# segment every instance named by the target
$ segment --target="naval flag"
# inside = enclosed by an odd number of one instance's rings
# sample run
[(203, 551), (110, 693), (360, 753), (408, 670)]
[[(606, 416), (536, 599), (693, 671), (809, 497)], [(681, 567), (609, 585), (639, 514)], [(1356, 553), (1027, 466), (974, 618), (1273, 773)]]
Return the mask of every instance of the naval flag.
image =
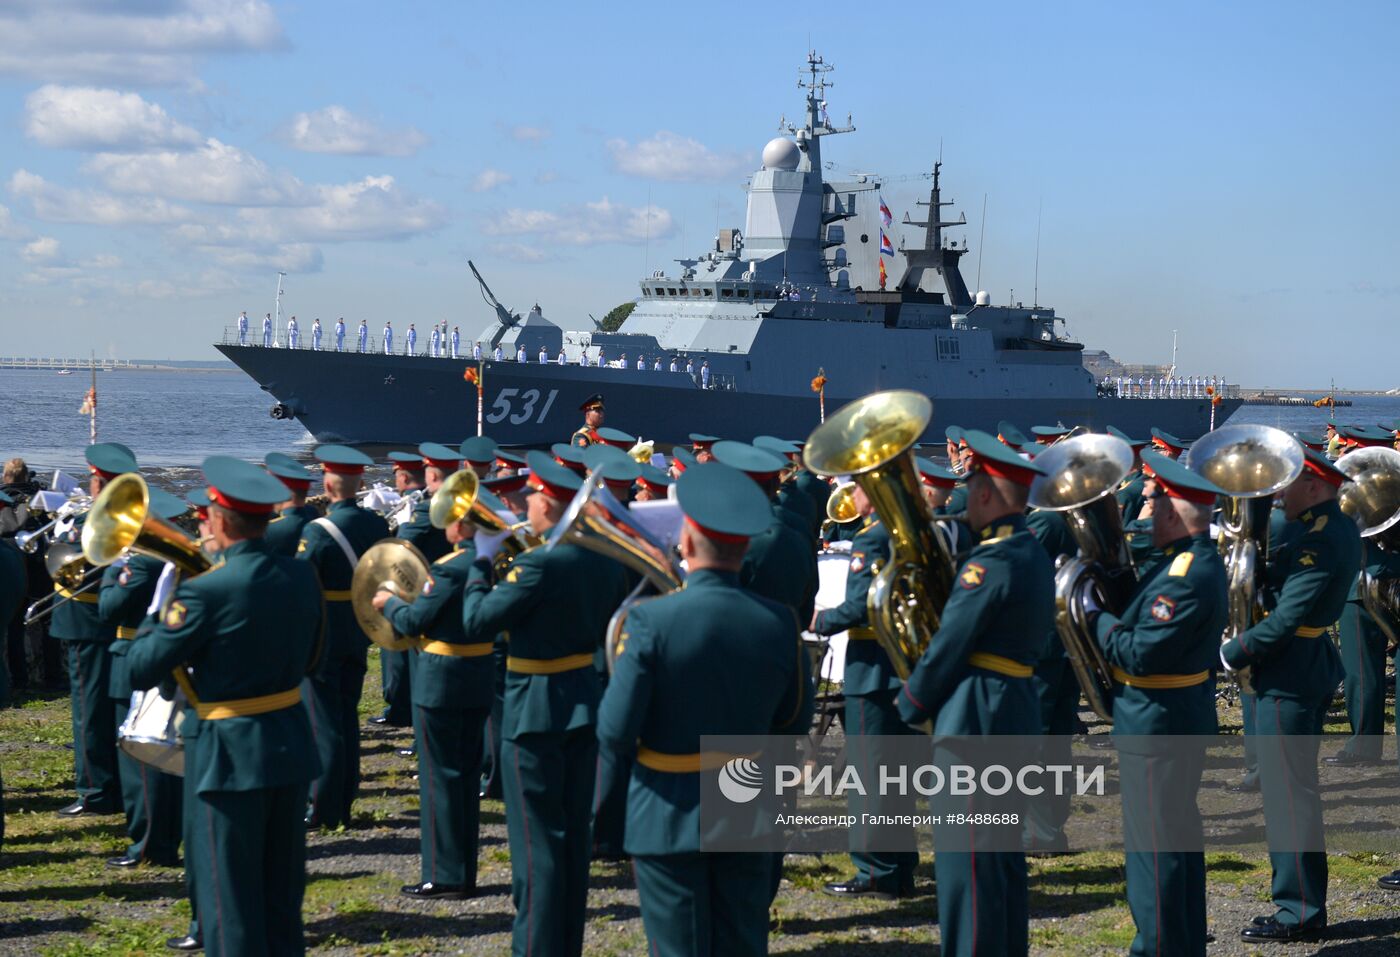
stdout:
[(887, 228), (892, 224), (892, 215), (888, 207), (882, 197), (879, 199), (879, 211), (882, 225)]
[(880, 235), (880, 255), (894, 257), (894, 250), (890, 239), (882, 229)]

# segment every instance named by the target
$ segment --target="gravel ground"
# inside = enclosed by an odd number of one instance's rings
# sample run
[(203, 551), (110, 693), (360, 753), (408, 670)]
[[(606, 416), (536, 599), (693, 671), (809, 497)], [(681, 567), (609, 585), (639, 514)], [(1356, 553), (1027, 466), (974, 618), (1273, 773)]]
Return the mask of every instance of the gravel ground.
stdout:
[[(132, 874), (104, 867), (103, 861), (124, 848), (118, 817), (64, 821), (51, 814), (71, 798), (71, 752), (67, 750), (68, 699), (51, 696), (22, 701), (22, 709), (0, 712), (0, 764), (6, 780), (7, 836), (0, 868), (0, 954), (162, 954), (164, 937), (183, 932), (188, 913), (180, 870), (145, 867)], [(418, 880), (417, 793), (413, 762), (395, 752), (410, 739), (402, 730), (365, 730), (364, 789), (351, 830), (310, 836), (305, 914), (308, 949), (323, 955), (471, 954), (497, 955), (509, 952), (510, 877), (503, 811), (499, 802), (484, 803), (478, 898), (462, 902), (422, 903), (398, 896), (398, 886)], [(1397, 853), (1363, 851), (1331, 857), (1330, 928), (1319, 942), (1258, 948), (1240, 943), (1236, 933), (1254, 915), (1267, 912), (1268, 863), (1255, 853), (1210, 855), (1211, 955), (1264, 954), (1400, 955), (1400, 895), (1377, 888), (1374, 878), (1400, 865)], [(894, 903), (837, 901), (818, 892), (821, 884), (850, 873), (845, 855), (792, 857), (773, 915), (772, 953), (813, 955), (936, 954), (936, 906), (930, 861), (920, 865), (914, 897)], [(1124, 953), (1132, 939), (1132, 919), (1124, 903), (1121, 854), (1093, 852), (1031, 860), (1032, 949), (1035, 953), (1089, 955)], [(585, 950), (589, 956), (644, 954), (644, 938), (629, 866), (599, 863), (593, 867)], [(1384, 768), (1323, 773), (1332, 801), (1364, 793), (1388, 794), (1397, 783), (1393, 763)], [(365, 713), (379, 701), (374, 669), (365, 693)], [(1095, 815), (1079, 813), (1074, 827), (1096, 827)], [(1233, 768), (1211, 771), (1218, 784), (1233, 776)], [(1216, 799), (1208, 793), (1202, 802), (1209, 814)]]

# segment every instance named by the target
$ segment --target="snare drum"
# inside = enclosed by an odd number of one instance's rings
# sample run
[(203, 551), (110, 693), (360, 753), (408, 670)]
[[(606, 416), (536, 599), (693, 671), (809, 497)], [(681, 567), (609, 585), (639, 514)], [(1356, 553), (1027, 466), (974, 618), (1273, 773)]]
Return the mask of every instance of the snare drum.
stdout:
[(183, 691), (177, 689), (174, 700), (164, 699), (156, 689), (133, 692), (127, 717), (118, 730), (118, 746), (136, 760), (169, 774), (180, 776), (184, 775), (184, 758), (182, 741), (179, 731), (187, 701)]

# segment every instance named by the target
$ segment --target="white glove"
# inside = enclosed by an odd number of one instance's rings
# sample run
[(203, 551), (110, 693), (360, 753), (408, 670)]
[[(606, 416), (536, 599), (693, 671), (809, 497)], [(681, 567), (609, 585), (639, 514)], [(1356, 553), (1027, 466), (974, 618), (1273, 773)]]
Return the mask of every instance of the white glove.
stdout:
[(1091, 587), (1086, 589), (1085, 588), (1083, 601), (1085, 608), (1086, 614), (1090, 616), (1101, 613), (1104, 609), (1100, 603), (1096, 588)]
[(478, 531), (474, 538), (477, 558), (490, 562), (497, 555), (503, 542), (510, 534), (509, 529), (498, 533), (486, 533), (482, 531)]
[(1226, 659), (1223, 652), (1224, 644), (1222, 643), (1220, 647), (1219, 657), (1223, 667), (1227, 672), (1232, 674), (1236, 672), (1236, 670)]
[(167, 561), (158, 580), (152, 600), (146, 611), (148, 616), (157, 613), (166, 603), (173, 593), (178, 581), (179, 573), (175, 565)]

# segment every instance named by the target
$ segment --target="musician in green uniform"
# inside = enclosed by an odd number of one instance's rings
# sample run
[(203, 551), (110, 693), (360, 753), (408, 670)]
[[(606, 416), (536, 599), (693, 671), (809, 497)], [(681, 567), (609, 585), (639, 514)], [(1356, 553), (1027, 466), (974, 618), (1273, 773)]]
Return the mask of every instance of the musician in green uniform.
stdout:
[(306, 817), (307, 826), (333, 828), (351, 823), (351, 808), (359, 787), (360, 729), (358, 707), (367, 666), (368, 639), (356, 620), (350, 602), (350, 587), (357, 558), (377, 541), (388, 536), (388, 526), (383, 517), (359, 507), (355, 498), (364, 471), (373, 461), (359, 451), (340, 445), (321, 445), (313, 453), (324, 469), (324, 488), (330, 504), (326, 515), (305, 525), (296, 556), (315, 567), (326, 605), (326, 647), (316, 668), (307, 680), (308, 704), (321, 771), (311, 788), (311, 805)]
[[(178, 865), (181, 821), (181, 782), (179, 777), (162, 772), (134, 758), (119, 748), (117, 758), (129, 845), (123, 854), (107, 861), (108, 866), (123, 868), (135, 867), (144, 862), (165, 866)], [(104, 624), (114, 628), (117, 640), (111, 647), (112, 662), (108, 689), (118, 729), (128, 716), (133, 687), (128, 672), (125, 656), (145, 619), (165, 563), (149, 555), (134, 553), (109, 565), (103, 573), (98, 609)], [(159, 489), (149, 489), (150, 513), (168, 521), (190, 510), (185, 502)]]
[(134, 640), (126, 658), (133, 687), (148, 689), (169, 681), (173, 670), (193, 704), (184, 728), (186, 770), (195, 797), (185, 812), (193, 820), (186, 855), (201, 872), (196, 888), (208, 955), (303, 954), (301, 907), (305, 881), (305, 811), (308, 783), (320, 770), (306, 709), (302, 706), (301, 683), (318, 650), (323, 624), (321, 595), (313, 570), (290, 558), (270, 554), (261, 538), (275, 505), (285, 499), (285, 486), (254, 465), (217, 455), (204, 461), (203, 471), (210, 488), (210, 526), (223, 563), (178, 585), (155, 627)]
[(306, 501), (313, 479), (313, 474), (288, 454), (273, 452), (265, 456), (264, 465), (268, 472), (279, 480), (288, 488), (289, 498), (279, 505), (276, 516), (270, 521), (264, 540), (268, 549), (274, 553), (290, 557), (295, 556), (304, 526), (319, 517), (320, 513), (314, 506), (307, 505)]
[(1189, 449), (1189, 443), (1170, 433), (1154, 426), (1150, 431), (1152, 450), (1174, 460), (1179, 459)]
[(418, 899), (461, 899), (473, 896), (476, 890), (479, 807), (478, 764), (484, 729), (491, 706), (493, 679), (493, 640), (466, 642), (463, 631), (462, 600), (476, 552), (472, 540), (474, 529), (460, 500), (447, 500), (432, 527), (442, 532), (450, 551), (433, 559), (430, 579), (412, 603), (382, 588), (372, 601), (401, 635), (422, 636), (415, 655), (412, 686), (415, 738), (419, 774), (421, 867), (420, 882), (401, 887), (403, 895)]
[(579, 408), (584, 413), (585, 419), (584, 425), (575, 431), (571, 437), (569, 444), (573, 446), (586, 447), (603, 441), (598, 436), (597, 429), (603, 425), (605, 414), (605, 407), (602, 395), (595, 393), (583, 402)]
[[(1126, 855), (1127, 896), (1138, 932), (1129, 951), (1134, 955), (1204, 955), (1206, 951), (1206, 877), (1201, 819), (1196, 803), (1208, 737), (1217, 731), (1213, 673), (1227, 615), (1228, 601), (1225, 567), (1209, 534), (1212, 509), (1222, 491), (1206, 479), (1162, 455), (1147, 450), (1142, 457), (1157, 479), (1153, 533), (1164, 558), (1144, 572), (1121, 616), (1090, 609), (1091, 624), (1114, 674), (1113, 733), (1118, 740)], [(1170, 745), (1156, 743), (1151, 736), (1176, 736)], [(1187, 746), (1187, 736), (1199, 736), (1199, 746)]]
[[(964, 429), (952, 424), (944, 430), (951, 470), (957, 473), (965, 479), (967, 474), (967, 465), (971, 457), (971, 452), (966, 442)], [(947, 515), (963, 515), (967, 509), (967, 487), (965, 482), (954, 489), (945, 507)]]
[(1068, 436), (1072, 430), (1059, 425), (1051, 426), (1038, 425), (1031, 428), (1034, 446), (1031, 450), (1038, 453), (1043, 447), (1047, 447)]
[(1273, 870), (1272, 895), (1277, 913), (1261, 916), (1240, 932), (1246, 941), (1287, 941), (1307, 938), (1326, 926), (1327, 865), (1317, 770), (1318, 741), (1329, 702), (1343, 671), (1337, 650), (1325, 633), (1338, 620), (1350, 594), (1363, 552), (1356, 525), (1340, 509), (1336, 496), (1346, 477), (1318, 454), (1305, 450), (1305, 470), (1282, 494), (1288, 520), (1301, 522), (1304, 529), (1289, 553), (1288, 571), (1272, 614), (1221, 647), (1221, 661), (1233, 671), (1249, 667), (1257, 697), (1255, 717), (1259, 772), (1268, 842)]
[(768, 528), (758, 531), (749, 539), (740, 573), (740, 584), (757, 594), (791, 608), (798, 622), (809, 622), (814, 615), (818, 580), (815, 545), (808, 535), (809, 519), (776, 501), (780, 474), (785, 467), (785, 460), (771, 451), (731, 440), (715, 442), (712, 451), (714, 460), (747, 475), (769, 499), (772, 520)]
[(1115, 493), (1122, 519), (1125, 525), (1137, 518), (1138, 513), (1142, 506), (1146, 478), (1143, 471), (1141, 454), (1150, 442), (1145, 439), (1134, 438), (1110, 425), (1106, 432), (1126, 442), (1131, 448), (1134, 456), (1132, 468)]
[[(1041, 733), (1038, 763), (1046, 766), (1071, 764), (1071, 736), (1075, 733), (1081, 690), (1058, 632), (1052, 627), (1042, 641), (1032, 680), (1039, 707)], [(1069, 794), (1047, 794), (1028, 805), (1023, 835), (1023, 847), (1030, 854), (1059, 853), (1069, 851), (1064, 826), (1071, 811)], [(1026, 517), (1026, 526), (1045, 550), (1053, 566), (1062, 557), (1072, 557), (1080, 551), (1062, 512), (1045, 509), (1031, 509)]]
[[(1045, 550), (1026, 527), (1024, 514), (1029, 486), (1041, 469), (989, 435), (970, 429), (964, 437), (972, 454), (968, 463), (968, 519), (977, 543), (960, 566), (939, 627), (896, 700), (900, 716), (912, 725), (932, 721), (935, 766), (978, 763), (967, 742), (943, 736), (1031, 735), (1040, 729), (1039, 708), (1031, 678), (1054, 616), (1053, 567)], [(984, 954), (1011, 955), (1028, 953), (1028, 895), (1025, 857), (1022, 851), (984, 851), (996, 826), (953, 822), (949, 812), (965, 810), (967, 798), (944, 797), (930, 803), (940, 822), (933, 826), (941, 951), (944, 955)], [(1007, 797), (993, 806), (1015, 813), (1016, 799)]]
[(418, 452), (422, 457), (424, 465), (424, 488), (429, 497), (436, 492), (445, 479), (460, 468), (460, 455), (458, 451), (440, 443), (426, 442), (419, 445)]
[(469, 437), (460, 444), (459, 453), (463, 461), (463, 468), (472, 470), (483, 481), (490, 475), (494, 467), (499, 446), (496, 440), (484, 435)]
[(791, 610), (740, 587), (739, 571), (749, 539), (772, 525), (771, 503), (749, 479), (722, 465), (710, 462), (688, 470), (677, 483), (677, 498), (686, 517), (679, 546), (690, 571), (684, 589), (638, 604), (628, 614), (618, 644), (615, 672), (599, 711), (598, 737), (603, 746), (635, 757), (629, 792), (626, 849), (632, 856), (649, 954), (668, 957), (694, 954), (753, 955), (767, 953), (769, 872), (766, 855), (754, 853), (701, 853), (699, 774), (716, 766), (701, 753), (701, 735), (804, 733), (812, 716), (812, 692), (806, 657)]
[[(517, 556), (505, 578), (492, 587), (490, 580), (495, 545), (480, 540), (463, 604), (464, 642), (488, 642), (501, 632), (509, 632), (501, 758), (512, 871), (512, 896), (516, 908), (512, 953), (580, 955), (582, 948), (590, 847), (589, 818), (597, 753), (595, 730), (599, 683), (593, 660), (612, 614), (628, 594), (629, 576), (623, 566), (569, 543), (531, 549)], [(581, 483), (579, 476), (540, 451), (527, 455), (529, 469), (528, 519), (535, 535), (545, 536), (556, 526)]]
[[(0, 540), (0, 621), (10, 621), (23, 603), (27, 593), (27, 578), (24, 556), (9, 538)], [(0, 775), (0, 850), (3, 850), (4, 822), (3, 777)], [(13, 499), (6, 493), (0, 490), (0, 505), (14, 505)]]
[[(815, 613), (808, 630), (824, 637), (847, 631), (844, 671), (845, 710), (842, 723), (846, 733), (848, 761), (860, 768), (864, 778), (885, 762), (884, 737), (916, 733), (902, 721), (893, 701), (901, 683), (868, 618), (867, 597), (878, 564), (890, 560), (889, 534), (876, 515), (866, 493), (857, 485), (851, 494), (862, 526), (852, 541), (844, 601), (838, 606)], [(909, 828), (907, 851), (865, 850), (866, 828), (850, 828), (851, 858), (857, 873), (850, 879), (826, 884), (823, 891), (837, 897), (872, 897), (885, 900), (912, 894), (918, 858), (915, 831)], [(864, 822), (864, 814), (914, 814), (917, 807), (912, 795), (857, 794), (853, 788), (847, 795), (848, 812)]]
[[(1362, 603), (1360, 576), (1342, 614), (1340, 625), (1340, 652), (1345, 675), (1343, 689), (1352, 736), (1338, 754), (1324, 759), (1325, 763), (1336, 766), (1368, 765), (1380, 762), (1385, 729), (1386, 663), (1387, 637)], [(1373, 538), (1363, 541), (1365, 571), (1376, 578), (1391, 578), (1400, 573), (1400, 557), (1379, 547)], [(1388, 447), (1389, 433), (1377, 431), (1373, 434), (1346, 429), (1346, 436), (1360, 442), (1360, 447)], [(1305, 442), (1308, 449), (1315, 446)]]
[(997, 423), (997, 439), (1017, 453), (1026, 452), (1033, 444), (1017, 426), (1007, 420), (1003, 420)]
[[(49, 629), (51, 636), (63, 642), (71, 685), (71, 704), (77, 800), (57, 812), (65, 816), (120, 813), (122, 806), (117, 759), (115, 714), (110, 702), (111, 655), (108, 648), (115, 636), (115, 626), (103, 622), (98, 608), (99, 595), (95, 587), (86, 591), (71, 591), (55, 582), (60, 602), (54, 609)], [(94, 500), (110, 480), (122, 474), (137, 472), (137, 462), (128, 448), (117, 443), (99, 443), (88, 446), (84, 453), (91, 472), (89, 491)], [(82, 517), (65, 538), (75, 545), (81, 538)], [(87, 579), (100, 578), (101, 571), (93, 570)]]
[(826, 518), (825, 507), (830, 488), (825, 481), (805, 468), (801, 458), (802, 444), (769, 436), (758, 436), (752, 442), (753, 446), (773, 452), (785, 458), (789, 469), (779, 487), (778, 501), (784, 508), (805, 519), (809, 537), (814, 543), (819, 536), (821, 527)]

